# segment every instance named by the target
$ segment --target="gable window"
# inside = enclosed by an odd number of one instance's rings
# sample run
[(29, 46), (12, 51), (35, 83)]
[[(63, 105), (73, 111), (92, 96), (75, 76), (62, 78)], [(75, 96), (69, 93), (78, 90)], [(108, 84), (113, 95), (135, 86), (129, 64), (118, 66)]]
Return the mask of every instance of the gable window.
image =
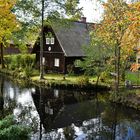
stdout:
[(45, 35), (46, 40), (46, 44), (52, 44), (53, 46), (55, 39), (54, 41), (54, 36), (51, 32), (47, 32)]
[(50, 44), (50, 38), (46, 38), (46, 44)]
[(59, 67), (60, 63), (60, 59), (56, 58), (54, 60), (54, 65), (55, 67)]
[(49, 45), (48, 50), (49, 51), (51, 51), (51, 47)]
[(54, 38), (52, 36), (51, 40), (51, 44), (54, 44)]

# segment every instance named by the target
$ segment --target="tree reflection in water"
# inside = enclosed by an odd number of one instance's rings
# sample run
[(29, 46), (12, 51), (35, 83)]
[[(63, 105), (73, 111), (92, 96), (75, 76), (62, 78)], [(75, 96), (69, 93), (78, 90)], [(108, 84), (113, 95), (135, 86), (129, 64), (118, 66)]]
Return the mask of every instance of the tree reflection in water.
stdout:
[(4, 110), (4, 100), (3, 96), (4, 82), (4, 78), (2, 77), (0, 77), (0, 118), (3, 118)]
[(103, 140), (113, 140), (136, 139), (140, 139), (140, 113), (135, 110), (118, 105), (109, 103), (108, 98), (108, 94), (103, 94), (91, 92), (66, 90), (51, 89), (39, 88), (40, 87), (32, 88), (24, 88), (22, 89), (13, 83), (0, 77), (0, 116), (1, 118), (8, 114), (14, 114), (16, 119), (17, 119), (18, 123), (24, 124), (30, 126), (33, 130), (31, 140), (43, 140), (47, 139), (52, 140), (58, 139), (59, 140), (90, 140), (94, 139)]
[(32, 89), (21, 89), (16, 85), (8, 80), (4, 79), (6, 78), (2, 76), (0, 76), (0, 119), (1, 119), (10, 114), (14, 114), (15, 116), (16, 121), (20, 124), (31, 126), (29, 127), (36, 132), (37, 132), (38, 128), (38, 122), (39, 118), (31, 96), (31, 92), (29, 91)]
[[(106, 102), (107, 98), (103, 98), (103, 95), (99, 94), (82, 92), (70, 91), (51, 89), (40, 90), (36, 87), (36, 93), (32, 95), (34, 100), (35, 105), (40, 115), (40, 117), (44, 131), (40, 134), (42, 134), (42, 140), (44, 136), (44, 138), (53, 139), (63, 139), (70, 140), (74, 139), (77, 140), (82, 139), (86, 139), (91, 140), (89, 139), (112, 140), (119, 140), (123, 139), (128, 138), (132, 139), (134, 135), (134, 131), (130, 132), (130, 130), (133, 130), (131, 123), (128, 128), (127, 124), (126, 126), (125, 118), (129, 119), (132, 117), (130, 113), (129, 115), (131, 116), (124, 115), (124, 110), (127, 114), (128, 110), (124, 107), (122, 107), (116, 104), (111, 104), (108, 102)], [(40, 98), (42, 103), (40, 107), (39, 106), (39, 100)], [(133, 118), (131, 121), (134, 126)], [(139, 131), (140, 127), (137, 128)], [(121, 130), (126, 130), (125, 132)], [(42, 91), (41, 95), (40, 91)], [(128, 132), (130, 133), (128, 136)]]

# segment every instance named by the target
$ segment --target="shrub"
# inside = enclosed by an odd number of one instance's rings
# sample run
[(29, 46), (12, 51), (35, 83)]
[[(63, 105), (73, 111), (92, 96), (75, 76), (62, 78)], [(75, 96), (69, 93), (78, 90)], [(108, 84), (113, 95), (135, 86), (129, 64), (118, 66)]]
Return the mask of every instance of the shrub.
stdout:
[(7, 55), (4, 59), (6, 64), (10, 69), (23, 68), (28, 65), (33, 64), (34, 64), (35, 56), (35, 55), (26, 54), (22, 55), (24, 54), (20, 54), (16, 55)]
[(11, 125), (11, 126), (0, 131), (0, 139), (3, 140), (27, 140), (28, 138), (29, 128), (27, 128), (24, 126), (15, 125)]
[(13, 70), (15, 71), (19, 73), (19, 75), (17, 75), (17, 73), (15, 74), (18, 76), (23, 75), (25, 75), (22, 77), (28, 77), (28, 78), (30, 77), (32, 73), (35, 60), (35, 55), (26, 54), (22, 55), (24, 54), (19, 54), (17, 55), (9, 55), (5, 57), (5, 61), (7, 68), (11, 69), (9, 70)]
[(79, 77), (78, 80), (78, 84), (82, 86), (84, 85), (88, 85), (89, 83), (89, 78), (86, 76), (81, 76), (83, 77)]
[(13, 116), (11, 115), (10, 115), (6, 117), (1, 121), (0, 122), (0, 131), (5, 128), (8, 128), (9, 126), (14, 124)]
[(15, 118), (11, 115), (8, 116), (0, 121), (0, 140), (20, 140), (18, 139), (22, 140), (26, 140), (28, 139), (28, 135), (31, 131), (31, 129), (26, 127), (26, 126), (21, 125), (17, 125), (15, 120), (13, 119)]
[(108, 79), (109, 78), (109, 74), (105, 71), (101, 73), (100, 78), (100, 79), (102, 82)]
[(69, 64), (68, 66), (67, 64), (67, 71), (69, 75), (72, 75), (74, 72), (74, 65)]
[(33, 64), (32, 63), (28, 65), (26, 65), (26, 67), (24, 69), (25, 77), (29, 78), (30, 77), (31, 77), (33, 70)]

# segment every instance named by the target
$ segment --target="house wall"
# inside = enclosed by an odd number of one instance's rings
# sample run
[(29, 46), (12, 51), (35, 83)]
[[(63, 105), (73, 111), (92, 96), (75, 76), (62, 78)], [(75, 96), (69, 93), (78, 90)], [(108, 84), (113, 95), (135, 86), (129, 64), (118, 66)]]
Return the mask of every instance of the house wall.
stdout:
[[(53, 28), (45, 27), (44, 30), (44, 41), (43, 56), (45, 59), (44, 70), (47, 72), (65, 73), (65, 59), (64, 54), (58, 40), (57, 39), (57, 38), (52, 29)], [(34, 48), (33, 53), (36, 53), (36, 62), (39, 67), (40, 59), (40, 46), (39, 37), (37, 41), (35, 44)], [(49, 32), (51, 32), (54, 38), (54, 44), (46, 44), (46, 39), (45, 34)], [(59, 67), (54, 66), (55, 62), (55, 59), (59, 59)], [(52, 49), (50, 50), (49, 51), (49, 46)]]
[[(67, 69), (67, 65), (74, 65), (75, 60), (80, 59), (82, 59), (82, 57), (66, 57), (59, 43), (59, 41), (58, 41), (56, 36), (52, 29), (53, 28), (45, 27), (44, 30), (44, 41), (43, 56), (45, 59), (44, 70), (47, 72), (52, 73), (50, 72), (61, 73), (68, 73)], [(40, 41), (39, 37), (35, 44), (33, 50), (34, 51), (31, 53), (36, 53), (36, 62), (39, 69), (40, 57)], [(55, 43), (53, 44), (46, 44), (46, 41), (45, 34), (49, 32), (51, 32), (54, 37)], [(55, 62), (54, 63), (55, 59), (55, 58), (59, 59), (59, 67), (54, 66)], [(74, 72), (77, 73), (81, 72), (80, 71), (80, 69), (78, 68), (74, 68)], [(51, 50), (49, 50), (49, 47), (51, 47)]]
[[(45, 72), (52, 73), (52, 72), (59, 73), (65, 73), (65, 58), (63, 53), (52, 53), (44, 52), (43, 56), (45, 59), (44, 68)], [(40, 57), (39, 52), (37, 52), (36, 55), (36, 60), (37, 66), (39, 69)], [(59, 59), (59, 67), (57, 67), (53, 64), (55, 64), (55, 59)]]
[[(65, 66), (64, 68), (65, 64), (65, 59), (63, 53), (59, 53), (61, 54), (57, 53), (53, 54), (55, 53), (44, 53), (45, 61), (46, 59), (45, 64), (45, 70), (48, 72), (63, 73), (65, 73)], [(59, 66), (55, 66), (55, 59), (59, 59)]]

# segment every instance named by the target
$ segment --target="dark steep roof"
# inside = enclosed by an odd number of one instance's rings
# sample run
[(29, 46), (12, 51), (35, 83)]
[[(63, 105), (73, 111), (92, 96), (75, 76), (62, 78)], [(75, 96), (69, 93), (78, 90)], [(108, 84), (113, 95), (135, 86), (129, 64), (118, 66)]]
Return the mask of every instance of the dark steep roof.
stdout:
[(90, 42), (89, 28), (89, 24), (88, 23), (80, 22), (72, 22), (69, 27), (61, 27), (58, 29), (53, 28), (54, 31), (61, 46), (63, 51), (64, 51), (65, 56), (72, 57), (74, 56), (77, 57), (81, 56), (85, 56), (84, 52), (82, 47), (85, 46), (89, 46)]

